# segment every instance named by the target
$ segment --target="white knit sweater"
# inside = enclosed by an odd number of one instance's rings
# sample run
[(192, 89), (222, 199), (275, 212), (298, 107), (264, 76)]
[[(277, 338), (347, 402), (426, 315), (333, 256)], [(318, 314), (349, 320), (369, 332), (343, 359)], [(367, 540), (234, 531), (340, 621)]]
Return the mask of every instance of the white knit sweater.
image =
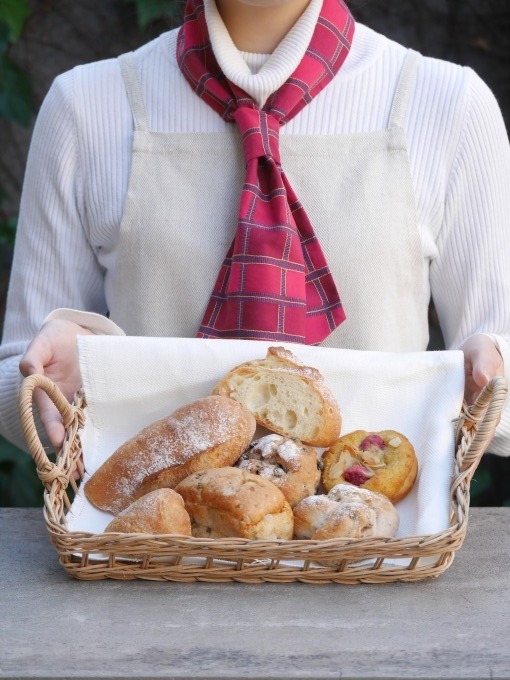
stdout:
[[(27, 345), (48, 315), (74, 319), (100, 333), (123, 333), (105, 317), (116, 268), (116, 242), (128, 184), (133, 128), (132, 117), (117, 60), (109, 60), (75, 68), (57, 78), (43, 103), (35, 128), (27, 165), (0, 360), (0, 432), (23, 447), (16, 397), (20, 379), (18, 363)], [(508, 378), (510, 374), (510, 230), (507, 223), (510, 212), (510, 151), (501, 113), (492, 93), (472, 70), (425, 57), (421, 63), (407, 121), (409, 153), (423, 253), (430, 261), (430, 288), (438, 312), (447, 348), (459, 348), (472, 333), (485, 332), (493, 337), (503, 355)], [(334, 82), (282, 129), (282, 134), (339, 134), (376, 131), (386, 128), (398, 77), (407, 51), (402, 47), (358, 23), (351, 52)], [(140, 48), (135, 55), (152, 130), (164, 132), (222, 132), (227, 124), (190, 90), (185, 100), (174, 100), (172, 83), (181, 76), (175, 61), (175, 30)], [(307, 46), (323, 0), (312, 0), (305, 13), (271, 56), (240, 53), (233, 44), (212, 0), (206, 0), (207, 20), (215, 55), (229, 77), (261, 103), (288, 78)], [(510, 407), (508, 403), (490, 451), (510, 456)]]

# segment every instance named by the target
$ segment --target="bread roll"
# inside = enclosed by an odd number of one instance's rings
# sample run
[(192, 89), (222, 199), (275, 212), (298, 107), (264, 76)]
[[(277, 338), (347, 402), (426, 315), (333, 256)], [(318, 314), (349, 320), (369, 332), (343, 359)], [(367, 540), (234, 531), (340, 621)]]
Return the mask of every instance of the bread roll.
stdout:
[(200, 471), (189, 476), (176, 487), (176, 491), (181, 494), (191, 519), (193, 536), (212, 538), (239, 537), (251, 539), (291, 539), (293, 532), (293, 518), (292, 509), (279, 489), (269, 481), (239, 468), (227, 467)]
[(258, 423), (272, 431), (299, 440), (308, 445), (320, 447), (330, 446), (339, 436), (341, 427), (341, 418), (338, 406), (333, 396), (325, 384), (322, 376), (318, 370), (306, 366), (291, 352), (281, 347), (270, 347), (266, 359), (247, 362), (231, 370), (214, 389), (214, 393), (235, 399), (254, 415)]
[(325, 540), (335, 538), (394, 537), (399, 525), (399, 517), (397, 511), (387, 497), (381, 494), (341, 484), (336, 486), (326, 495), (311, 496), (305, 499), (294, 508), (294, 533), (296, 538), (303, 539)]
[(392, 430), (385, 430), (378, 432), (358, 430), (341, 437), (322, 457), (323, 466), (322, 481), (327, 492), (338, 484), (349, 484), (383, 494), (389, 498), (392, 503), (396, 503), (403, 499), (411, 490), (416, 480), (418, 469), (417, 459), (412, 444), (403, 434)]
[(103, 532), (166, 534), (179, 534), (191, 536), (191, 524), (189, 516), (185, 509), (182, 497), (171, 489), (163, 488), (149, 493), (131, 504), (109, 523)]
[(237, 462), (235, 466), (267, 479), (273, 483), (281, 490), (292, 508), (304, 498), (316, 493), (320, 478), (317, 453), (314, 448), (305, 446), (299, 441), (277, 434), (269, 434), (253, 442)]
[(171, 415), (153, 423), (118, 448), (92, 476), (85, 485), (85, 494), (91, 503), (103, 510), (118, 514), (136, 499), (158, 488), (172, 488), (192, 472), (212, 467), (232, 465), (246, 448), (253, 437), (256, 426), (253, 416), (235, 401), (221, 396), (209, 396), (181, 407)]

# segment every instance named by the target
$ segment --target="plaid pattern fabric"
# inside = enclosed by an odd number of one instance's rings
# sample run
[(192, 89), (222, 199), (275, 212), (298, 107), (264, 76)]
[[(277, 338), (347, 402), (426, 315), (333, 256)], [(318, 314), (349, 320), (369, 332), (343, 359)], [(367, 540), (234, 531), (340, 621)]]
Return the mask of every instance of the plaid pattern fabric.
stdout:
[(241, 196), (237, 232), (218, 275), (198, 336), (208, 338), (237, 338), (319, 344), (346, 318), (334, 281), (321, 248), (310, 222), (281, 167), (279, 144), (279, 128), (303, 109), (335, 76), (348, 54), (354, 31), (354, 19), (342, 0), (325, 0), (308, 49), (294, 73), (267, 101), (261, 109), (250, 96), (225, 77), (217, 63), (210, 44), (202, 0), (187, 0), (184, 22), (178, 37), (177, 56), (181, 71), (195, 92), (227, 121), (236, 123), (241, 133), (246, 164), (246, 176)]

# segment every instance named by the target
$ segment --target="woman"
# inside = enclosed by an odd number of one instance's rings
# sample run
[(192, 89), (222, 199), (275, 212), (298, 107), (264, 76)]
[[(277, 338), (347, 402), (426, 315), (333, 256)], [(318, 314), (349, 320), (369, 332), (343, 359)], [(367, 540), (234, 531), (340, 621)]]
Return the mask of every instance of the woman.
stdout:
[[(20, 374), (46, 373), (70, 398), (81, 382), (76, 357), (76, 335), (88, 333), (287, 339), (349, 348), (401, 351), (425, 350), (428, 341), (427, 309), (433, 296), (448, 349), (464, 349), (468, 402), (492, 378), (510, 367), (509, 236), (505, 223), (510, 207), (506, 183), (510, 167), (508, 142), (499, 108), (487, 87), (471, 70), (417, 55), (355, 22), (341, 0), (188, 0), (184, 28), (167, 33), (129, 56), (77, 68), (57, 78), (40, 111), (28, 161), (1, 354), (1, 427), (5, 436), (21, 444), (15, 397)], [(53, 445), (61, 443), (64, 429), (51, 404), (39, 395), (41, 418)], [(510, 455), (510, 413), (507, 405), (492, 446), (494, 453)], [(270, 250), (281, 235), (281, 250)]]

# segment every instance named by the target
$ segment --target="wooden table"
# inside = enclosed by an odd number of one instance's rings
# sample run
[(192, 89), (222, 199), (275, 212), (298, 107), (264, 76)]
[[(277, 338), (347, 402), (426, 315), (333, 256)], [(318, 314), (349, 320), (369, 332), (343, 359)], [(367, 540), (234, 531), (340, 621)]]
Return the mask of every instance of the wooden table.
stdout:
[(0, 678), (144, 678), (264, 678), (278, 680), (300, 678), (510, 678), (510, 508), (472, 509), (466, 542), (449, 570), (435, 580), (406, 584), (373, 585), (235, 584), (179, 584), (167, 582), (72, 581), (58, 563), (58, 556), (47, 537), (41, 509), (0, 509)]

